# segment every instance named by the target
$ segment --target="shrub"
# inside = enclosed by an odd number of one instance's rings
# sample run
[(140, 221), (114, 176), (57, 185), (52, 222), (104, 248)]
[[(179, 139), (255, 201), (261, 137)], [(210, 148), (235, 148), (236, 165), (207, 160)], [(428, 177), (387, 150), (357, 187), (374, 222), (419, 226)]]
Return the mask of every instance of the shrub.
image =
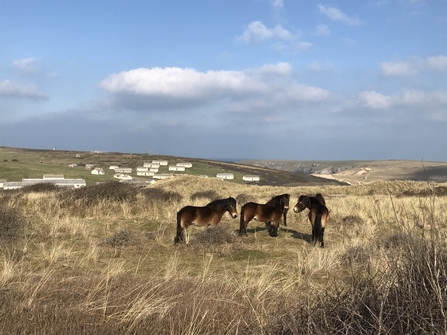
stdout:
[(155, 187), (150, 187), (152, 188), (145, 188), (140, 190), (141, 194), (147, 199), (156, 202), (154, 201), (164, 202), (175, 201), (180, 202), (183, 198), (183, 197), (180, 193), (176, 192), (167, 191), (163, 189)]
[(103, 201), (116, 202), (124, 202), (128, 201), (130, 202), (136, 200), (138, 190), (131, 185), (117, 182), (109, 182), (66, 191), (59, 194), (59, 199), (62, 204), (71, 204), (74, 202), (79, 202), (83, 205), (88, 206), (93, 206)]
[(10, 240), (15, 239), (20, 237), (24, 229), (27, 224), (26, 218), (24, 216), (21, 211), (16, 208), (7, 206), (0, 204), (0, 239), (5, 240)]
[(191, 244), (216, 245), (227, 243), (233, 243), (236, 239), (234, 234), (220, 226), (215, 227), (210, 227), (194, 235), (190, 243)]
[(214, 190), (208, 190), (206, 191), (199, 191), (192, 194), (190, 198), (191, 200), (195, 200), (205, 198), (205, 199), (214, 200), (219, 198), (219, 197), (218, 193)]
[(137, 246), (141, 244), (141, 240), (140, 237), (137, 232), (128, 229), (124, 229), (116, 233), (110, 237), (108, 238), (106, 243), (114, 248), (119, 248), (127, 246)]
[(29, 185), (21, 188), (21, 189), (23, 193), (29, 193), (36, 192), (43, 193), (52, 192), (58, 189), (59, 188), (55, 185), (51, 183), (37, 183), (39, 184)]
[(245, 204), (245, 203), (252, 202), (256, 201), (255, 197), (250, 195), (244, 194), (240, 194), (236, 196), (237, 203), (241, 205), (241, 206)]

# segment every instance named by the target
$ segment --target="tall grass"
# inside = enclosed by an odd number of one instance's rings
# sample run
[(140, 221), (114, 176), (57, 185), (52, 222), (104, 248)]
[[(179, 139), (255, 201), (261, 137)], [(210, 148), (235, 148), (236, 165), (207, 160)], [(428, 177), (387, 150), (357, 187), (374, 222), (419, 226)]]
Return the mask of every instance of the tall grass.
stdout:
[[(393, 182), (346, 187), (266, 187), (239, 185), (217, 180), (186, 176), (177, 180), (167, 180), (140, 191), (128, 185), (104, 184), (77, 191), (40, 189), (0, 193), (0, 334), (123, 334), (435, 334), (447, 332), (447, 247), (446, 242), (447, 197), (445, 185), (432, 185), (425, 183)], [(172, 243), (175, 232), (175, 213), (186, 204), (204, 205), (214, 198), (232, 196), (238, 199), (238, 207), (249, 201), (267, 202), (273, 195), (291, 193), (291, 205), (302, 194), (323, 193), (331, 216), (326, 232), (326, 248), (311, 247), (311, 230), (306, 213), (288, 213), (288, 227), (281, 226), (278, 238), (270, 238), (263, 223), (253, 222), (247, 237), (237, 237), (238, 222), (225, 215), (217, 228), (187, 228), (188, 244), (176, 246)]]

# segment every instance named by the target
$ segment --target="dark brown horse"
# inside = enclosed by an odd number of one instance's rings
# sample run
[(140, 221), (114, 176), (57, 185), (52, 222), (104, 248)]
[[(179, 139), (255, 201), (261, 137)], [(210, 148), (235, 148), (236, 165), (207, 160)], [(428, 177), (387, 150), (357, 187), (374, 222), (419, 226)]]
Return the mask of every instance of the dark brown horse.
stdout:
[(225, 199), (221, 199), (213, 201), (205, 206), (200, 207), (194, 206), (185, 206), (177, 212), (177, 233), (174, 240), (175, 244), (184, 242), (184, 231), (192, 224), (200, 226), (206, 225), (215, 227), (220, 222), (223, 215), (227, 210), (234, 220), (237, 216), (236, 200), (231, 197)]
[(319, 240), (321, 248), (324, 248), (324, 234), (325, 228), (329, 219), (329, 211), (325, 205), (325, 201), (321, 194), (318, 194), (314, 197), (302, 195), (298, 198), (298, 202), (293, 209), (296, 214), (302, 211), (308, 207), (309, 211), (308, 217), (312, 227), (312, 243), (315, 245)]
[(242, 235), (247, 233), (247, 226), (250, 221), (254, 219), (266, 223), (269, 230), (270, 236), (274, 237), (278, 236), (277, 230), (280, 223), (281, 216), (283, 216), (283, 220), (284, 226), (287, 226), (286, 216), (289, 208), (289, 204), (290, 194), (282, 194), (274, 197), (265, 204), (260, 204), (253, 202), (249, 202), (243, 205), (241, 209), (240, 220), (240, 227), (239, 234)]

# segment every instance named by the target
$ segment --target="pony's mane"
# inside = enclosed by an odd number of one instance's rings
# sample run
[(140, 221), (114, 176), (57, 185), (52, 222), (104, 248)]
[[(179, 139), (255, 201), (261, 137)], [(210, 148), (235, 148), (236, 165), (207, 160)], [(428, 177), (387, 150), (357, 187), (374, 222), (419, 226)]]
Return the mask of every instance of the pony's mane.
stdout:
[(284, 194), (276, 196), (269, 200), (266, 204), (276, 207), (277, 206), (279, 206), (283, 204), (283, 199), (285, 198), (289, 198), (289, 195), (287, 194)]
[(230, 198), (226, 198), (228, 199), (218, 199), (213, 201), (206, 205), (216, 210), (224, 210), (228, 207), (230, 202)]

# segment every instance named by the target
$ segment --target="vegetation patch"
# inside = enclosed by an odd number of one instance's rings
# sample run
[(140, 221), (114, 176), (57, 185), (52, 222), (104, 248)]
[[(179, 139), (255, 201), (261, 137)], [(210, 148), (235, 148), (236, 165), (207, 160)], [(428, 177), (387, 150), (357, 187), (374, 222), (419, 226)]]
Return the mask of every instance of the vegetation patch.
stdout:
[(141, 193), (145, 198), (154, 202), (167, 202), (174, 201), (178, 202), (182, 200), (183, 196), (179, 193), (174, 191), (168, 191), (162, 188), (155, 187), (151, 187), (149, 188), (145, 188), (140, 190)]
[(205, 191), (200, 191), (193, 193), (190, 197), (191, 200), (203, 199), (207, 199), (211, 201), (219, 198), (219, 194), (214, 190), (207, 190)]
[(420, 190), (406, 190), (396, 196), (400, 197), (422, 197), (443, 196), (447, 196), (447, 186), (441, 186), (436, 186)]
[(240, 250), (232, 255), (231, 259), (234, 261), (256, 261), (265, 260), (270, 258), (270, 254), (266, 252), (259, 250)]
[(191, 245), (199, 244), (204, 245), (219, 245), (227, 243), (234, 243), (237, 239), (235, 235), (230, 231), (220, 226), (215, 227), (210, 227), (204, 230), (193, 235), (190, 242)]
[(238, 204), (242, 205), (245, 204), (249, 202), (255, 202), (256, 200), (256, 198), (255, 197), (251, 195), (245, 194), (242, 193), (242, 194), (237, 195), (235, 199), (236, 199)]
[(28, 185), (26, 186), (21, 188), (21, 191), (24, 193), (31, 193), (35, 192), (38, 193), (42, 193), (53, 192), (59, 189), (57, 186), (52, 183), (39, 183), (37, 184), (32, 185)]
[(0, 203), (0, 239), (5, 241), (12, 240), (22, 237), (25, 228), (28, 224), (28, 222), (21, 210), (14, 207), (7, 206)]
[(119, 248), (133, 246), (140, 246), (142, 242), (141, 238), (139, 233), (135, 231), (127, 229), (124, 229), (114, 234), (110, 237), (107, 239), (106, 243), (112, 247), (115, 248)]
[(59, 193), (59, 199), (62, 204), (70, 204), (77, 202), (87, 207), (96, 205), (102, 202), (134, 202), (139, 191), (134, 187), (125, 183), (113, 182), (107, 182), (91, 186), (88, 186), (77, 189), (65, 190), (67, 191)]

